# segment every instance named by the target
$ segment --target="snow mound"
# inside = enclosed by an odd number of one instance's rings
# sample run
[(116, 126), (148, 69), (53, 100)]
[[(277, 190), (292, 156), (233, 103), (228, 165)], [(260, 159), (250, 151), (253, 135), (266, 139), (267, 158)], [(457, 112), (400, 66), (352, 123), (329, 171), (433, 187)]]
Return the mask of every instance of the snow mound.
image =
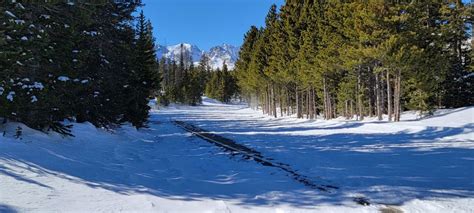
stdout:
[(470, 126), (474, 129), (474, 107), (466, 107), (462, 108), (446, 110), (439, 110), (434, 113), (435, 114), (419, 121), (423, 124), (430, 126), (454, 127)]
[(223, 103), (217, 100), (206, 97), (203, 97), (202, 100), (202, 104), (205, 105), (223, 105)]

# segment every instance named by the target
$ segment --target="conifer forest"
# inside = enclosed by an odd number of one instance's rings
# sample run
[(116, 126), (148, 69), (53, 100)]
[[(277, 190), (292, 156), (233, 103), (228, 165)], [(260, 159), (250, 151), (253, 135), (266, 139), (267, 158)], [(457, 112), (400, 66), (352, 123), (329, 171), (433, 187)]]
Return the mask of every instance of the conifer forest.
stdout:
[(405, 212), (474, 213), (474, 4), (472, 0), (131, 0), (0, 0), (0, 213), (35, 212), (230, 212), (309, 212), (364, 212), (401, 213)]
[(419, 110), (430, 113), (433, 109), (473, 106), (474, 79), (472, 75), (472, 53), (469, 42), (468, 25), (473, 22), (472, 8), (459, 1), (440, 2), (408, 1), (307, 1), (288, 0), (282, 8), (272, 6), (265, 20), (265, 27), (260, 28), (252, 27), (247, 33), (241, 50), (236, 72), (243, 96), (256, 107), (260, 107), (266, 113), (275, 117), (294, 114), (298, 117), (331, 119), (341, 116), (362, 120), (367, 116), (371, 117), (376, 116), (382, 121), (382, 114), (388, 114), (389, 121), (399, 121), (401, 112), (408, 110)]

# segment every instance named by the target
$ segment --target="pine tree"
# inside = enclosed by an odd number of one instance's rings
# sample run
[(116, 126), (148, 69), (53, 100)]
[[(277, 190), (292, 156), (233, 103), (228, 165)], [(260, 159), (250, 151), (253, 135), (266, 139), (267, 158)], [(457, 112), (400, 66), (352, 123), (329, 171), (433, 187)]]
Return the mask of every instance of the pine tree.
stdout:
[(258, 29), (253, 25), (244, 37), (244, 41), (239, 52), (239, 59), (236, 63), (236, 68), (235, 72), (238, 79), (239, 79), (238, 83), (241, 90), (246, 95), (249, 103), (254, 91), (254, 87), (250, 83), (252, 78), (249, 67), (253, 57), (253, 53), (255, 46), (257, 40), (260, 33)]
[(233, 76), (229, 71), (226, 63), (224, 61), (222, 72), (222, 80), (223, 88), (222, 90), (223, 92), (221, 100), (226, 103), (230, 103), (231, 102), (233, 97), (236, 95), (237, 91), (237, 86), (235, 80)]
[[(468, 67), (471, 59), (470, 60), (469, 50), (466, 46), (466, 42), (469, 38), (467, 25), (465, 17), (469, 17), (469, 9), (460, 1), (453, 1), (452, 4), (446, 4), (441, 8), (442, 18), (447, 21), (441, 27), (443, 38), (449, 48), (446, 52), (447, 63), (449, 66), (444, 77), (443, 76), (442, 89), (444, 98), (440, 101), (439, 105), (450, 107), (459, 107), (469, 105), (474, 103), (473, 98), (466, 98), (468, 97), (472, 97), (473, 86), (474, 80), (471, 78), (465, 78), (470, 72)], [(458, 98), (460, 97), (467, 97), (465, 98)]]
[(471, 97), (472, 91), (472, 51), (465, 47), (468, 34), (467, 26), (472, 22), (472, 6), (467, 7), (462, 1), (432, 2), (402, 1), (390, 2), (378, 0), (362, 1), (299, 1), (287, 0), (278, 13), (276, 7), (272, 6), (267, 16), (265, 28), (259, 29), (253, 27), (247, 32), (237, 65), (236, 78), (241, 89), (252, 106), (261, 107), (264, 113), (276, 116), (275, 106), (281, 108), (280, 113), (295, 114), (300, 118), (304, 117), (313, 118), (324, 108), (324, 118), (329, 119), (342, 115), (351, 118), (356, 115), (359, 120), (366, 116), (376, 116), (382, 120), (382, 113), (387, 113), (390, 120), (399, 121), (402, 110), (413, 109), (425, 112), (437, 107), (455, 107), (472, 105), (472, 99), (463, 97)]
[(206, 85), (205, 93), (207, 97), (213, 98), (218, 100), (222, 100), (222, 93), (223, 93), (221, 85), (222, 79), (222, 75), (220, 69), (218, 69), (213, 72), (212, 73), (210, 79)]
[[(132, 14), (140, 2), (132, 3), (108, 3), (97, 5), (92, 5), (80, 2), (72, 5), (64, 2), (57, 2), (45, 5), (29, 3), (6, 3), (2, 11), (8, 11), (1, 15), (2, 31), (0, 61), (1, 70), (0, 83), (3, 90), (0, 95), (0, 116), (10, 120), (22, 122), (33, 128), (44, 130), (52, 130), (68, 135), (68, 127), (60, 123), (66, 119), (81, 122), (89, 121), (97, 126), (110, 127), (130, 120), (129, 102), (131, 82), (137, 82), (137, 75), (132, 75), (136, 71), (135, 54), (135, 36), (132, 25)], [(144, 101), (148, 98), (149, 89), (145, 91), (137, 91)], [(148, 41), (151, 41), (151, 24), (147, 23)], [(145, 102), (142, 106), (142, 119), (147, 113)], [(145, 123), (143, 119), (134, 123), (137, 127)], [(153, 53), (151, 57), (155, 58), (154, 51), (146, 53)]]
[[(11, 120), (25, 123), (33, 128), (42, 129), (53, 123), (48, 114), (43, 107), (46, 102), (43, 98), (45, 95), (45, 81), (46, 72), (58, 70), (47, 60), (53, 51), (53, 47), (49, 46), (50, 41), (47, 32), (50, 26), (40, 20), (43, 18), (35, 14), (42, 14), (47, 17), (49, 13), (34, 5), (25, 5), (18, 3), (6, 3), (6, 9), (3, 25), (4, 33), (6, 40), (3, 44), (2, 50), (5, 53), (2, 64), (6, 67), (3, 71), (4, 75), (2, 81), (3, 92), (5, 98), (3, 107), (4, 118)], [(65, 119), (59, 114), (57, 118), (52, 119)]]
[(202, 70), (194, 68), (194, 65), (193, 67), (192, 63), (189, 69), (189, 82), (188, 91), (184, 94), (187, 94), (187, 103), (190, 105), (194, 106), (201, 103), (202, 101), (202, 97), (204, 92), (203, 90), (205, 83), (204, 79), (205, 77), (203, 74)]
[(148, 103), (149, 99), (159, 88), (158, 86), (159, 82), (158, 63), (156, 58), (155, 44), (153, 36), (152, 27), (150, 21), (147, 21), (142, 10), (138, 18), (138, 20), (135, 47), (134, 65), (132, 73), (132, 78), (130, 82), (130, 92), (129, 107), (126, 120), (129, 121), (138, 128), (143, 127), (146, 121), (147, 121), (149, 108)]

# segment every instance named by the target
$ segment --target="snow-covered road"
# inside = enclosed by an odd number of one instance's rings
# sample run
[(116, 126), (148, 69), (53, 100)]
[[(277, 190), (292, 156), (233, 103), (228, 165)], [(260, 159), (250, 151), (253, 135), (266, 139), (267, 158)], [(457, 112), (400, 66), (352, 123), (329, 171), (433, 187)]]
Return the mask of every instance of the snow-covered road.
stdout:
[[(269, 118), (242, 105), (224, 105), (206, 99), (204, 106), (192, 107), (176, 106), (152, 112), (150, 128), (138, 132), (127, 126), (112, 133), (104, 130), (97, 130), (89, 124), (75, 124), (74, 133), (76, 138), (63, 138), (57, 135), (47, 135), (25, 128), (23, 140), (16, 140), (12, 136), (17, 125), (11, 124), (0, 128), (7, 131), (6, 137), (0, 137), (0, 212), (223, 212), (349, 212), (374, 212), (389, 207), (408, 212), (474, 212), (474, 107), (441, 112), (432, 118), (419, 121), (407, 121), (395, 124), (371, 121), (360, 122), (348, 121), (312, 121), (289, 118)], [(237, 156), (232, 157), (221, 149), (173, 125), (171, 120), (183, 120), (252, 148), (277, 161), (288, 164), (302, 174), (312, 178), (315, 182), (324, 180), (342, 188), (330, 193), (316, 191), (288, 177), (285, 172), (250, 161)], [(374, 204), (366, 208), (351, 201), (359, 195), (369, 198)], [(407, 113), (404, 118), (410, 120), (416, 117)]]

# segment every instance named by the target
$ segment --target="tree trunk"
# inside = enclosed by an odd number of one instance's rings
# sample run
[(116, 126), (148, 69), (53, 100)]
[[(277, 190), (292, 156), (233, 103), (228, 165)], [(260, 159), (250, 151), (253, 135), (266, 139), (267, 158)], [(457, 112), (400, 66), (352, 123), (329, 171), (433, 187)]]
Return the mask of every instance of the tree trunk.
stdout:
[(332, 99), (331, 106), (332, 118), (337, 118), (337, 113), (336, 102), (336, 98), (331, 95), (331, 101)]
[(310, 117), (311, 115), (311, 119), (315, 119), (315, 110), (316, 112), (315, 103), (315, 99), (313, 87), (311, 87), (309, 92), (310, 94), (311, 101), (310, 103), (311, 113)]
[(388, 121), (392, 121), (392, 96), (391, 91), (390, 74), (388, 70), (386, 71), (387, 77), (386, 76), (387, 86), (387, 107)]
[(316, 103), (316, 93), (314, 87), (312, 88), (313, 100), (313, 104), (314, 114), (314, 118), (317, 119), (318, 113), (318, 109)]
[(329, 118), (329, 111), (328, 100), (327, 87), (326, 82), (326, 78), (324, 75), (323, 80), (323, 89), (324, 101), (323, 99), (324, 105), (324, 117), (327, 121)]
[(309, 99), (311, 99), (309, 93), (309, 86), (307, 90), (306, 88), (306, 118), (309, 119), (310, 119), (311, 109), (311, 103), (310, 105), (311, 100)]
[(387, 113), (386, 104), (387, 99), (386, 96), (386, 84), (384, 83), (385, 77), (383, 72), (381, 72), (379, 77), (379, 82), (381, 98), (381, 110), (382, 116), (385, 113)]
[(276, 100), (275, 90), (275, 86), (272, 84), (271, 88), (272, 102), (272, 113), (275, 118), (277, 118)]
[(307, 92), (308, 94), (308, 115), (309, 119), (313, 119), (312, 104), (313, 104), (312, 101), (312, 97), (311, 88), (309, 87)]
[(279, 88), (279, 102), (280, 112), (280, 116), (283, 117), (284, 115), (284, 107), (282, 98), (283, 94), (281, 93), (283, 93), (281, 88)]
[(272, 100), (271, 91), (270, 87), (267, 87), (267, 109), (268, 115), (273, 116), (272, 111), (273, 113), (272, 108)]
[(255, 96), (256, 105), (255, 103), (256, 110), (259, 110), (260, 100), (259, 101), (259, 96), (260, 96), (258, 92), (255, 94), (256, 98)]
[(376, 79), (375, 81), (376, 85), (376, 108), (378, 120), (381, 121), (382, 119), (382, 115), (381, 98), (380, 80), (380, 73), (376, 73), (375, 75)]
[(328, 120), (333, 118), (333, 113), (332, 98), (331, 94), (330, 94), (328, 90), (327, 98), (328, 96), (327, 100), (328, 108)]
[(299, 95), (300, 97), (297, 85), (295, 88), (296, 98), (296, 110), (297, 118), (301, 118), (302, 116), (300, 108), (300, 100), (298, 99), (300, 99)]
[(368, 93), (367, 95), (369, 107), (368, 114), (369, 117), (373, 117), (375, 113), (374, 114), (375, 102), (375, 96), (374, 79), (372, 67), (368, 66), (368, 75), (369, 73), (368, 80)]
[(289, 116), (293, 115), (292, 114), (291, 110), (292, 106), (290, 95), (290, 92), (288, 88), (286, 88), (286, 96), (287, 100), (286, 104), (287, 108), (287, 115)]
[(315, 103), (315, 99), (313, 91), (313, 87), (311, 86), (309, 91), (310, 97), (310, 110), (311, 108), (310, 115), (311, 119), (315, 119), (315, 106), (314, 108)]
[[(369, 98), (369, 109), (369, 113), (368, 117), (373, 117), (374, 115), (373, 109), (374, 107), (372, 102), (372, 98)], [(370, 97), (372, 95), (368, 96)]]
[(265, 114), (270, 115), (270, 95), (268, 93), (268, 87), (266, 87), (265, 90)]
[(395, 103), (395, 121), (398, 122), (400, 121), (401, 113), (401, 72), (400, 68), (397, 72), (396, 80), (396, 84)]
[(399, 102), (398, 95), (398, 73), (395, 77), (394, 88), (394, 102), (393, 100), (394, 104), (394, 121), (397, 122), (398, 113), (399, 109), (398, 108), (399, 105), (398, 100)]
[(350, 100), (351, 108), (351, 115), (350, 119), (353, 119), (354, 117), (354, 101)]
[(349, 100), (345, 100), (344, 116), (346, 119), (349, 119)]
[(363, 106), (362, 97), (361, 72), (361, 68), (359, 65), (357, 80), (357, 90), (358, 96), (357, 94), (358, 103), (359, 119), (357, 120), (363, 120), (364, 118), (364, 114), (363, 116), (364, 111)]

